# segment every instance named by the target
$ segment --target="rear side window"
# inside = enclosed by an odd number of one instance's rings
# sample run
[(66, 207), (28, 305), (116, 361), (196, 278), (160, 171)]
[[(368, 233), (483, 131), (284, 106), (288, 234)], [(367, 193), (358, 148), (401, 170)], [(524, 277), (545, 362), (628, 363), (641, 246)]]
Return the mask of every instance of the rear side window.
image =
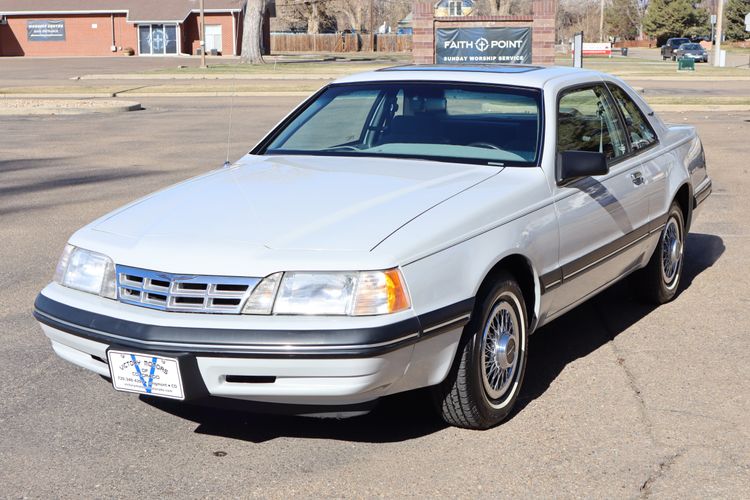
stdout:
[(657, 142), (657, 137), (653, 129), (637, 104), (628, 96), (626, 92), (616, 85), (608, 84), (611, 91), (625, 120), (625, 123), (630, 140), (632, 149), (636, 151), (649, 147)]
[(559, 100), (558, 113), (558, 151), (578, 151), (603, 152), (608, 160), (619, 158), (628, 152), (626, 137), (620, 121), (616, 107), (605, 87), (601, 85), (596, 85), (591, 87), (579, 88), (567, 91)]

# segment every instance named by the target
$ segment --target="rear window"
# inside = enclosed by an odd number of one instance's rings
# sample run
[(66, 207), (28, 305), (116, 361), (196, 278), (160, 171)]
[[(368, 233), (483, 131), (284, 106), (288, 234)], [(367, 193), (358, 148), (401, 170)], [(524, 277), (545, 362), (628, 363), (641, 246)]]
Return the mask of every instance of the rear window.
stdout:
[(690, 40), (686, 38), (681, 38), (677, 39), (673, 39), (669, 42), (670, 46), (674, 47), (678, 47), (682, 44), (691, 42), (690, 41)]

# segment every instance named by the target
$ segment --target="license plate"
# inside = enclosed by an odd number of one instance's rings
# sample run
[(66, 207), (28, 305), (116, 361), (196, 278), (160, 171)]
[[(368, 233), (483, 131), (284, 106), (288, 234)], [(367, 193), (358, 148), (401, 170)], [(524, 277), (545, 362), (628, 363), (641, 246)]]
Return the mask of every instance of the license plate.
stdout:
[(184, 396), (178, 361), (176, 358), (171, 358), (154, 355), (134, 353), (112, 350), (108, 350), (108, 358), (113, 387), (119, 391), (153, 395), (162, 397), (183, 400)]

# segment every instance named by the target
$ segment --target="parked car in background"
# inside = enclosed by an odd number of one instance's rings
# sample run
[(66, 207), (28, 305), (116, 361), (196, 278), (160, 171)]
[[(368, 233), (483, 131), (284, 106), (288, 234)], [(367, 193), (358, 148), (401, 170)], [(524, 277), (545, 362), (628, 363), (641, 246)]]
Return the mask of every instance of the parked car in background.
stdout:
[(669, 38), (666, 42), (661, 48), (661, 55), (664, 60), (670, 59), (674, 61), (676, 60), (676, 52), (680, 46), (680, 45), (684, 44), (691, 43), (691, 39), (682, 37), (683, 38)]
[[(379, 397), (420, 388), (430, 388), (438, 412), (449, 424), (478, 430), (493, 426), (509, 416), (522, 388), (531, 333), (632, 273), (645, 298), (659, 305), (675, 298), (680, 284), (687, 231), (711, 191), (702, 144), (693, 126), (665, 124), (627, 84), (614, 76), (570, 67), (500, 66), (405, 66), (350, 76), (335, 81), (304, 102), (233, 166), (210, 172), (138, 200), (85, 226), (69, 239), (52, 282), (37, 296), (34, 313), (58, 356), (110, 379), (115, 390), (187, 401), (216, 397), (286, 405), (303, 414), (351, 415), (368, 410)], [(583, 326), (566, 333), (572, 337), (588, 334)]]
[(708, 62), (708, 54), (706, 50), (698, 43), (682, 43), (675, 52), (675, 55), (677, 59), (684, 57), (697, 61)]

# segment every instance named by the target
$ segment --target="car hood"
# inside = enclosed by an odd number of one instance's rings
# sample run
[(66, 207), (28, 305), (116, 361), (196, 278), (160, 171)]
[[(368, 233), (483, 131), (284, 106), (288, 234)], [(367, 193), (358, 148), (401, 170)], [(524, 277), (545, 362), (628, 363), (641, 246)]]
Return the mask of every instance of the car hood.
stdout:
[(89, 229), (121, 236), (159, 251), (160, 242), (169, 242), (168, 248), (211, 247), (225, 243), (251, 245), (280, 250), (307, 250), (368, 251), (404, 224), (452, 196), (496, 174), (500, 168), (418, 160), (308, 156), (256, 156), (248, 155), (231, 167), (215, 171), (177, 185), (140, 200), (93, 223)]

